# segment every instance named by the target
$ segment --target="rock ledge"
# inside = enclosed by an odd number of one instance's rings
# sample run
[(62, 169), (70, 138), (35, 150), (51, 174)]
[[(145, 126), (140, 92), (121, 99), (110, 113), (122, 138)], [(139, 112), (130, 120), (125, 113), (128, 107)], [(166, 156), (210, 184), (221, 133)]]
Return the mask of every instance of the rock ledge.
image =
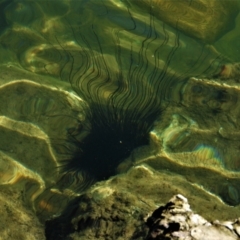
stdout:
[(179, 194), (171, 198), (167, 204), (156, 209), (152, 214), (146, 221), (149, 228), (148, 235), (146, 239), (148, 240), (152, 239), (171, 240), (179, 239), (177, 240), (223, 240), (236, 240), (240, 238), (240, 218), (232, 221), (227, 221), (221, 222), (219, 221), (209, 222), (198, 214), (193, 213), (188, 202), (187, 198)]

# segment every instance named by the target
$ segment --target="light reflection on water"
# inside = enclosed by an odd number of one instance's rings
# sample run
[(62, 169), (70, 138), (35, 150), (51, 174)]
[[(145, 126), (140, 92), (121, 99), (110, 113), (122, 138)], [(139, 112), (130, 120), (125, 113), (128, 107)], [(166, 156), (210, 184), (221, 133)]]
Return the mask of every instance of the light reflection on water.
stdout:
[[(128, 2), (102, 1), (60, 1), (56, 2), (48, 1), (12, 1), (4, 6), (6, 25), (2, 26), (0, 39), (2, 55), (0, 59), (2, 65), (10, 64), (50, 80), (63, 81), (69, 84), (82, 97), (89, 101), (106, 103), (108, 97), (118, 89), (120, 75), (124, 86), (116, 101), (128, 96), (125, 108), (134, 109), (139, 107), (135, 100), (139, 98), (143, 107), (145, 102), (141, 99), (154, 97), (160, 104), (179, 104), (182, 100), (182, 95), (186, 94), (185, 99), (196, 100), (200, 87), (196, 88), (191, 99), (188, 91), (183, 92), (188, 84), (186, 79), (191, 76), (211, 76), (219, 71), (219, 66), (228, 60), (218, 52), (213, 46), (206, 45), (170, 26), (155, 17), (153, 8), (140, 8)], [(240, 169), (239, 158), (229, 151), (225, 155), (222, 149), (218, 148), (218, 144), (209, 144), (213, 139), (208, 139), (207, 144), (190, 138), (183, 142), (188, 136), (185, 131), (182, 136), (177, 135), (182, 129), (181, 125), (178, 130), (174, 125), (172, 135), (168, 137), (172, 152), (179, 150), (178, 146), (182, 147), (182, 151), (196, 152), (194, 157), (201, 161), (209, 158), (214, 159), (229, 169), (238, 172)], [(229, 203), (235, 205), (239, 203), (240, 188), (236, 185), (226, 184), (223, 191), (227, 191), (230, 198)], [(27, 103), (23, 109), (25, 114), (34, 112), (42, 113), (53, 105), (50, 99), (46, 107), (41, 105), (43, 100), (38, 99), (28, 112)], [(123, 95), (130, 89), (131, 95)], [(212, 138), (211, 134), (205, 134), (206, 138)], [(198, 122), (197, 118), (191, 121)], [(190, 118), (197, 117), (193, 114)], [(31, 109), (36, 107), (36, 111)], [(195, 144), (190, 144), (191, 140)], [(231, 160), (236, 166), (232, 165)]]

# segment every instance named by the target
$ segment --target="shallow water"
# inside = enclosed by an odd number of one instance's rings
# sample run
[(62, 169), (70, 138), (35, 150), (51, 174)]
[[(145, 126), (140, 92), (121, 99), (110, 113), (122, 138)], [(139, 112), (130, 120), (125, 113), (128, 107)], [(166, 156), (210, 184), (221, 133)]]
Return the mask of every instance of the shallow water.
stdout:
[[(10, 169), (8, 174), (2, 176), (1, 184), (15, 185), (26, 192), (26, 200), (43, 220), (55, 214), (60, 214), (67, 203), (93, 182), (86, 174), (73, 174), (71, 167), (69, 175), (62, 175), (60, 168), (63, 161), (70, 161), (73, 154), (78, 151), (76, 143), (83, 141), (91, 128), (83, 110), (95, 104), (102, 110), (110, 106), (103, 115), (97, 115), (99, 122), (104, 122), (110, 116), (125, 124), (133, 116), (139, 117), (138, 125), (143, 117), (152, 122), (151, 107), (161, 109), (161, 116), (156, 115), (152, 124), (149, 145), (153, 144), (157, 155), (157, 161), (148, 160), (152, 153), (152, 149), (147, 152), (136, 150), (132, 157), (132, 164), (148, 164), (156, 170), (166, 169), (170, 175), (179, 174), (184, 176), (191, 182), (218, 196), (228, 205), (240, 205), (240, 127), (238, 122), (239, 112), (239, 74), (236, 81), (213, 79), (214, 75), (221, 72), (221, 65), (239, 61), (239, 36), (240, 18), (235, 7), (240, 5), (239, 1), (232, 2), (233, 6), (228, 9), (229, 14), (220, 19), (217, 14), (212, 14), (213, 22), (220, 21), (226, 22), (225, 31), (216, 35), (214, 27), (207, 35), (202, 34), (204, 24), (191, 22), (191, 11), (196, 11), (201, 16), (211, 10), (216, 8), (191, 1), (186, 5), (186, 12), (182, 13), (173, 1), (163, 1), (159, 3), (152, 1), (150, 5), (142, 6), (133, 1), (80, 0), (76, 1), (1, 1), (0, 3), (1, 15), (0, 35), (1, 103), (1, 132), (5, 137), (0, 146), (1, 152), (12, 159), (2, 163), (0, 170)], [(103, 172), (109, 168), (102, 161), (100, 165), (94, 164)], [(169, 14), (159, 14), (161, 4), (169, 10)], [(42, 144), (40, 151), (34, 151), (33, 141), (37, 146), (40, 140)], [(21, 132), (15, 141), (10, 141), (14, 131)], [(127, 158), (133, 149), (127, 145), (125, 149), (128, 154), (123, 158)], [(190, 27), (184, 23), (189, 16)], [(19, 174), (23, 180), (12, 179)], [(206, 19), (211, 25), (212, 21), (208, 14)], [(29, 124), (28, 131), (22, 123)], [(131, 138), (125, 141), (131, 146)], [(202, 82), (197, 78), (208, 78)], [(45, 156), (40, 156), (41, 148)], [(171, 14), (176, 11), (176, 18)], [(138, 111), (142, 114), (133, 115)], [(119, 136), (121, 144), (123, 139)]]

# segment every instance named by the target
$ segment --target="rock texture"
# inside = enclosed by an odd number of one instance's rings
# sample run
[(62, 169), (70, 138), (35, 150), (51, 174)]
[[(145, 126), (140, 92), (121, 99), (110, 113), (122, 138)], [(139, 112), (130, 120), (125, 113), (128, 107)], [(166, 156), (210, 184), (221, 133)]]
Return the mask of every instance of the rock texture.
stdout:
[[(211, 46), (207, 46), (194, 38), (200, 39), (206, 42), (212, 42), (227, 30), (227, 24), (232, 23), (238, 10), (234, 2), (212, 1), (207, 4), (205, 0), (193, 1), (151, 1), (155, 7), (149, 12), (149, 8), (140, 9), (125, 1), (109, 1), (82, 0), (74, 1), (42, 1), (0, 1), (1, 14), (0, 45), (0, 186), (2, 191), (7, 190), (0, 205), (3, 223), (0, 236), (4, 239), (27, 239), (26, 232), (40, 240), (44, 239), (42, 227), (28, 210), (32, 210), (40, 220), (46, 224), (46, 238), (51, 239), (98, 239), (102, 240), (143, 239), (147, 230), (143, 220), (147, 213), (164, 203), (174, 194), (181, 193), (191, 201), (193, 209), (209, 220), (239, 218), (240, 186), (239, 138), (240, 134), (239, 115), (239, 79), (235, 72), (236, 66), (226, 65), (219, 74), (212, 78), (187, 78), (203, 73), (210, 76), (218, 68), (219, 64), (227, 61)], [(87, 104), (79, 97), (84, 91), (86, 99), (104, 104), (117, 89), (124, 103), (123, 112), (132, 104), (130, 96), (142, 98), (142, 88), (146, 98), (151, 100), (154, 93), (169, 104), (162, 106), (164, 110), (160, 120), (155, 122), (154, 128), (150, 135), (150, 145), (135, 150), (130, 157), (118, 167), (120, 174), (106, 181), (98, 183), (82, 194), (81, 189), (89, 185), (89, 180), (80, 174), (70, 172), (62, 176), (59, 167), (63, 160), (70, 159), (77, 147), (76, 143), (86, 136), (85, 124), (89, 127), (84, 110)], [(134, 81), (136, 87), (126, 95), (123, 94)], [(174, 17), (179, 17), (177, 32)], [(163, 21), (158, 19), (157, 13), (164, 17)], [(126, 82), (118, 81), (126, 78)], [(73, 87), (79, 95), (73, 92)]]
[(180, 192), (189, 198), (195, 211), (210, 220), (219, 219), (224, 220), (238, 218), (240, 210), (239, 207), (231, 207), (223, 203), (220, 199), (195, 185), (192, 184), (183, 177), (179, 175), (172, 175), (165, 171), (155, 171), (149, 167), (144, 165), (133, 167), (125, 174), (118, 175), (106, 181), (97, 183), (90, 189), (69, 205), (65, 212), (60, 216), (48, 221), (46, 225), (46, 232), (47, 239), (52, 240), (56, 239), (63, 240), (69, 238), (76, 240), (83, 239), (100, 240), (111, 240), (109, 239), (124, 240), (129, 239), (141, 240), (145, 239), (148, 230), (145, 224), (144, 220), (150, 212), (158, 206), (164, 205), (172, 196)]
[(239, 152), (240, 126), (238, 120), (240, 116), (239, 107), (239, 93), (240, 89), (239, 82), (240, 77), (239, 70), (239, 63), (223, 65), (221, 72), (212, 78), (189, 78), (181, 88), (179, 98), (175, 98), (178, 103), (170, 103), (163, 113), (160, 120), (155, 122), (154, 128), (150, 134), (150, 146), (137, 149), (133, 153), (129, 159), (124, 162), (119, 166), (119, 170), (123, 171), (132, 165), (147, 164), (156, 170), (160, 171), (165, 170), (174, 175), (179, 174), (186, 177), (187, 180), (212, 193), (219, 197), (227, 204), (233, 206), (239, 205), (240, 201), (240, 169)]
[(199, 215), (194, 213), (191, 209), (187, 199), (183, 195), (178, 194), (171, 198), (168, 203), (164, 206), (160, 207), (154, 211), (152, 215), (147, 219), (147, 224), (149, 228), (149, 232), (146, 240), (158, 239), (173, 240), (236, 240), (240, 238), (240, 218), (232, 221), (215, 221), (211, 223)]
[(23, 197), (22, 193), (15, 188), (10, 188), (5, 186), (0, 186), (0, 210), (1, 214), (0, 223), (0, 239), (3, 240), (43, 240), (47, 238), (45, 238), (44, 225), (40, 224), (38, 219), (34, 213), (24, 204)]
[[(10, 79), (0, 86), (0, 99), (1, 103), (0, 118), (0, 184), (11, 187), (13, 186), (24, 193), (25, 203), (43, 220), (61, 212), (69, 201), (77, 195), (73, 190), (75, 184), (74, 177), (70, 173), (63, 176), (59, 167), (64, 163), (61, 161), (69, 159), (77, 147), (75, 142), (80, 140), (87, 134), (83, 127), (83, 123), (87, 123), (85, 116), (86, 105), (78, 96), (65, 90), (64, 84), (58, 84), (56, 88), (44, 83), (38, 83), (27, 79), (11, 80)], [(84, 182), (84, 178), (78, 175), (78, 188)], [(70, 139), (74, 136), (74, 141)]]
[(211, 43), (215, 41), (228, 31), (234, 26), (234, 22), (239, 10), (239, 5), (237, 1), (220, 1), (214, 0), (210, 1), (204, 0), (187, 1), (179, 0), (181, 1), (164, 0), (142, 1), (135, 1), (131, 1), (135, 4), (146, 7), (151, 8), (155, 15), (162, 20), (167, 23), (179, 29), (187, 34), (191, 36), (202, 40), (205, 42)]

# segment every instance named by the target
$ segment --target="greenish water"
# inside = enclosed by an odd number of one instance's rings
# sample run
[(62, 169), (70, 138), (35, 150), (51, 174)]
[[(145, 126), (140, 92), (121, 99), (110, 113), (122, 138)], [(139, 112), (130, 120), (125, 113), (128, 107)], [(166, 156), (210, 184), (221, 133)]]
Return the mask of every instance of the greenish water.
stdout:
[[(228, 205), (240, 205), (240, 156), (239, 93), (240, 74), (237, 81), (211, 80), (214, 75), (220, 73), (222, 65), (240, 61), (239, 39), (240, 19), (237, 7), (240, 1), (232, 1), (227, 8), (218, 3), (216, 7), (198, 5), (198, 1), (186, 1), (186, 10), (176, 7), (176, 19), (171, 11), (177, 3), (173, 1), (162, 1), (170, 12), (165, 11), (165, 15), (159, 13), (162, 6), (153, 1), (143, 6), (135, 1), (99, 0), (59, 1), (7, 1), (0, 0), (0, 64), (2, 75), (0, 82), (1, 86), (17, 79), (27, 79), (43, 86), (54, 87), (82, 97), (91, 107), (96, 105), (102, 114), (93, 115), (100, 121), (110, 125), (110, 116), (119, 123), (115, 126), (120, 128), (129, 121), (135, 122), (126, 131), (139, 124), (139, 129), (145, 129), (145, 122), (163, 143), (161, 149), (169, 154), (171, 163), (148, 164), (157, 170), (166, 168), (172, 174), (183, 174), (191, 182), (198, 184), (219, 197)], [(84, 133), (79, 133), (78, 122), (83, 122), (75, 109), (63, 100), (63, 96), (47, 92), (44, 87), (36, 90), (21, 83), (25, 87), (9, 90), (13, 97), (5, 104), (7, 96), (1, 98), (2, 104), (1, 116), (5, 116), (14, 120), (33, 124), (47, 134), (53, 147), (57, 164), (51, 162), (44, 172), (38, 171), (41, 166), (33, 167), (34, 171), (40, 174), (48, 189), (32, 200), (40, 204), (43, 199), (51, 198), (50, 202), (59, 201), (55, 195), (52, 199), (50, 189), (53, 181), (56, 188), (72, 188), (75, 192), (78, 185), (83, 185), (85, 176), (78, 173), (59, 180), (59, 176), (55, 177), (56, 167), (77, 150), (74, 141), (69, 140), (69, 131), (79, 141), (85, 138)], [(126, 154), (121, 161), (130, 156), (131, 151), (144, 144), (132, 144), (131, 136), (127, 138)], [(109, 167), (102, 162), (92, 166), (104, 172)], [(29, 198), (37, 192), (34, 184), (27, 189)], [(204, 14), (210, 12), (221, 12), (225, 8), (228, 14), (221, 18), (216, 14)], [(190, 12), (195, 10), (201, 20), (206, 17), (205, 21), (194, 24), (195, 14)], [(201, 82), (197, 80), (189, 80), (190, 77), (209, 78), (209, 82)], [(226, 23), (219, 32), (215, 29), (217, 21)], [(19, 162), (30, 169), (32, 165), (19, 157)], [(31, 96), (24, 99), (18, 96), (31, 92)], [(181, 158), (187, 159), (185, 164), (178, 167)], [(0, 145), (0, 150), (7, 154), (10, 152)], [(141, 161), (141, 154), (139, 159), (133, 159), (134, 165)], [(72, 113), (64, 112), (63, 108), (69, 108)], [(49, 115), (53, 122), (42, 117)], [(204, 167), (209, 180), (204, 178)], [(64, 138), (58, 138), (60, 132), (63, 132)], [(202, 27), (211, 28), (205, 33)], [(194, 170), (188, 176), (188, 168)], [(193, 27), (186, 24), (188, 19)], [(97, 142), (94, 151), (98, 151)], [(3, 93), (9, 89), (4, 87)], [(121, 135), (118, 139), (122, 144)], [(107, 133), (103, 130), (99, 134)], [(230, 84), (226, 87), (223, 83)], [(154, 124), (155, 119), (159, 122)], [(75, 167), (71, 165), (70, 170)]]

